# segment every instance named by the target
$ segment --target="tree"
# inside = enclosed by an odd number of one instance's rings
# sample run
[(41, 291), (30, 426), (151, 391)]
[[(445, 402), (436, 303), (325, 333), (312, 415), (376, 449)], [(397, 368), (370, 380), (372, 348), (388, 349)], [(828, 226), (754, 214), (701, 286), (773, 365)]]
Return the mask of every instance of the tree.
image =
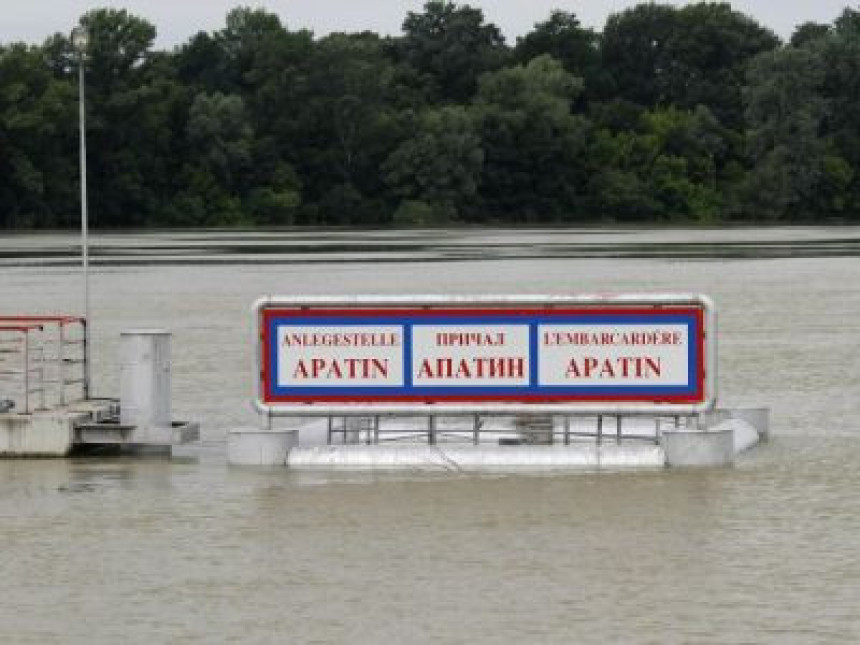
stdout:
[[(154, 49), (155, 26), (125, 11), (100, 8), (81, 18), (91, 33), (86, 59), (90, 221), (93, 226), (208, 225), (388, 225), (439, 223), (443, 221), (556, 222), (602, 219), (638, 222), (769, 218), (775, 222), (860, 216), (860, 10), (848, 9), (831, 25), (808, 23), (798, 26), (789, 45), (725, 2), (642, 4), (611, 16), (601, 34), (582, 26), (574, 13), (556, 10), (508, 50), (498, 28), (476, 7), (445, 0), (431, 0), (405, 18), (401, 37), (382, 37), (371, 32), (317, 36), (306, 30), (291, 30), (276, 13), (243, 6), (228, 12), (223, 29), (198, 33), (172, 52)], [(77, 58), (67, 35), (56, 34), (39, 46), (0, 44), (0, 226), (71, 226), (78, 219)]]
[[(265, 80), (264, 75), (274, 71), (271, 66), (273, 50), (278, 50), (278, 54), (287, 53), (279, 46), (290, 36), (277, 15), (264, 10), (238, 6), (227, 14), (225, 27), (212, 35), (201, 31), (175, 52), (177, 75), (185, 85), (194, 85), (197, 90), (242, 95), (246, 100)], [(311, 39), (309, 32), (299, 32), (308, 43)], [(282, 66), (290, 64), (288, 59), (283, 61)]]
[(262, 224), (289, 224), (298, 221), (303, 200), (304, 184), (295, 169), (304, 157), (300, 143), (307, 126), (302, 114), (309, 99), (307, 95), (308, 78), (312, 73), (314, 43), (312, 34), (306, 30), (289, 31), (278, 16), (261, 9), (238, 7), (227, 15), (225, 28), (213, 34), (200, 33), (176, 53), (178, 76), (199, 92), (241, 98), (243, 118), (254, 132), (249, 144), (250, 161), (241, 168), (242, 189), (234, 195), (233, 207), (241, 200), (246, 217)]
[(718, 171), (721, 157), (725, 154), (725, 135), (721, 126), (707, 108), (701, 106), (694, 111), (686, 111), (671, 107), (642, 113), (638, 127), (635, 131), (625, 130), (615, 133), (607, 129), (598, 130), (589, 149), (592, 207), (609, 219), (625, 221), (687, 221), (714, 222), (719, 218), (722, 206)]
[(614, 221), (618, 220), (645, 222), (654, 220), (659, 209), (646, 173), (652, 166), (657, 156), (656, 143), (653, 137), (648, 137), (629, 131), (614, 133), (605, 129), (596, 131), (588, 149), (589, 168), (588, 193), (592, 211), (603, 220)]
[(791, 37), (790, 42), (791, 46), (796, 47), (802, 47), (810, 44), (831, 34), (831, 26), (812, 22), (806, 22), (796, 28)]
[(398, 44), (397, 51), (401, 59), (426, 77), (431, 89), (431, 94), (440, 101), (465, 102), (473, 96), (477, 87), (478, 78), (482, 73), (498, 69), (505, 63), (507, 52), (500, 30), (493, 24), (484, 22), (483, 11), (466, 5), (460, 6), (447, 0), (431, 0), (425, 4), (423, 13), (409, 12), (403, 24), (404, 35)]
[(297, 157), (295, 162), (306, 182), (307, 195), (319, 204), (321, 221), (332, 224), (366, 224), (382, 222), (385, 217), (383, 197), (385, 186), (379, 168), (400, 140), (400, 128), (393, 106), (395, 67), (385, 56), (383, 44), (377, 36), (369, 34), (333, 34), (320, 40), (315, 47), (303, 84), (302, 106), (293, 117), (297, 128), (294, 140)]
[(87, 88), (90, 203), (91, 220), (94, 226), (130, 226), (145, 225), (158, 217), (171, 193), (171, 188), (178, 168), (174, 160), (179, 134), (175, 125), (184, 95), (176, 82), (171, 60), (167, 56), (154, 54), (151, 49), (156, 33), (153, 25), (124, 11), (102, 9), (89, 12), (80, 21), (89, 29), (90, 41), (87, 53)]
[(684, 111), (673, 107), (646, 114), (643, 118), (646, 131), (655, 135), (659, 152), (652, 169), (652, 183), (660, 207), (657, 213), (658, 219), (665, 221), (682, 220), (712, 223), (719, 219), (722, 203), (718, 182), (718, 171), (726, 151), (725, 134), (721, 125), (707, 107), (699, 106), (693, 111)]
[(644, 106), (651, 107), (664, 100), (660, 79), (665, 72), (670, 58), (667, 49), (668, 43), (677, 26), (677, 10), (670, 6), (649, 3), (640, 5), (608, 17), (601, 39), (601, 55), (603, 64), (612, 80), (608, 97), (622, 98)]
[(747, 66), (759, 53), (775, 50), (780, 44), (779, 38), (770, 30), (763, 27), (751, 18), (733, 9), (729, 3), (698, 3), (685, 6), (678, 10), (678, 27), (673, 33), (668, 45), (669, 60), (673, 62), (662, 79), (667, 103), (690, 110), (699, 105), (705, 105), (721, 123), (730, 128), (741, 128), (743, 124), (743, 107), (742, 94)]
[(584, 118), (571, 114), (571, 105), (582, 90), (582, 81), (566, 72), (560, 62), (549, 56), (541, 56), (523, 64), (484, 75), (472, 110), (480, 131), (485, 160), (481, 193), (485, 209), (492, 214), (514, 221), (547, 220), (573, 217), (577, 208), (580, 189), (584, 182), (583, 154), (588, 125)]
[(87, 50), (88, 67), (88, 81), (96, 92), (107, 93), (116, 88), (121, 88), (135, 70), (139, 69), (150, 53), (156, 34), (156, 28), (146, 20), (130, 15), (126, 10), (98, 9), (85, 14), (81, 19), (81, 23), (89, 32), (89, 44)]
[(743, 108), (741, 95), (746, 67), (750, 60), (762, 51), (770, 51), (779, 45), (779, 39), (770, 31), (762, 27), (750, 18), (733, 10), (728, 3), (696, 3), (677, 9), (664, 5), (641, 5), (610, 17), (603, 34), (602, 47), (604, 62), (615, 81), (615, 91), (623, 97), (649, 107), (674, 105), (687, 110), (705, 104), (722, 124), (732, 128), (741, 128), (743, 121)]
[(528, 63), (532, 59), (541, 55), (549, 55), (561, 62), (566, 70), (573, 75), (584, 79), (586, 94), (589, 94), (593, 87), (606, 82), (600, 61), (599, 36), (591, 29), (584, 28), (575, 14), (555, 9), (546, 21), (537, 23), (531, 32), (518, 40), (513, 55), (515, 61), (522, 64)]
[(746, 181), (747, 208), (757, 216), (778, 221), (806, 219), (822, 210), (837, 206), (849, 169), (821, 133), (828, 106), (821, 93), (826, 74), (821, 57), (816, 52), (790, 47), (760, 55), (750, 66), (746, 93), (746, 114), (749, 125), (749, 152), (754, 165)]
[(456, 219), (475, 202), (484, 155), (471, 117), (463, 107), (444, 107), (426, 111), (418, 120), (415, 135), (403, 142), (389, 157), (382, 169), (393, 195), (401, 201), (399, 211), (404, 219), (410, 219), (403, 215), (408, 208), (414, 215), (416, 209), (415, 201), (430, 207), (415, 223), (432, 223), (421, 219), (425, 218), (435, 223), (442, 223)]
[(824, 161), (825, 183), (832, 188), (822, 194), (834, 196), (823, 211), (831, 214), (860, 216), (860, 174), (853, 170), (860, 167), (860, 71), (856, 63), (860, 56), (860, 11), (846, 9), (827, 33), (816, 39), (811, 39), (802, 45), (803, 49), (819, 59), (824, 74), (822, 84), (816, 91), (826, 102), (827, 110), (821, 130), (830, 145), (830, 158)]
[(76, 149), (76, 94), (72, 83), (54, 76), (40, 49), (22, 44), (15, 44), (0, 50), (0, 228), (66, 226), (73, 222), (77, 208), (77, 167), (70, 152)]
[(189, 187), (189, 198), (195, 197), (199, 200), (200, 208), (196, 215), (204, 224), (229, 224), (241, 219), (241, 197), (249, 188), (246, 183), (248, 171), (252, 158), (253, 130), (247, 119), (242, 99), (234, 95), (200, 93), (196, 96), (190, 110), (186, 128), (187, 144), (190, 155), (183, 170), (183, 183)]
[(204, 32), (198, 32), (186, 43), (177, 48), (174, 59), (178, 80), (186, 87), (201, 91), (219, 92), (229, 92), (236, 89), (236, 74), (230, 67), (230, 61), (226, 52), (217, 37)]

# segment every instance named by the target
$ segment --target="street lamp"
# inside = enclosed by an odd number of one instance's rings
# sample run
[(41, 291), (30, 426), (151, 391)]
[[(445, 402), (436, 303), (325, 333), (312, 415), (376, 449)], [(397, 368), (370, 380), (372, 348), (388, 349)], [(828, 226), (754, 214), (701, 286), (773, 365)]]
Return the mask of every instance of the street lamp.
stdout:
[(74, 28), (71, 34), (71, 41), (77, 56), (78, 63), (79, 93), (80, 184), (81, 218), (81, 248), (84, 289), (84, 306), (85, 328), (84, 351), (84, 399), (89, 398), (90, 373), (90, 313), (88, 239), (87, 161), (86, 152), (85, 74), (85, 62), (89, 41), (89, 34), (85, 26), (81, 25)]

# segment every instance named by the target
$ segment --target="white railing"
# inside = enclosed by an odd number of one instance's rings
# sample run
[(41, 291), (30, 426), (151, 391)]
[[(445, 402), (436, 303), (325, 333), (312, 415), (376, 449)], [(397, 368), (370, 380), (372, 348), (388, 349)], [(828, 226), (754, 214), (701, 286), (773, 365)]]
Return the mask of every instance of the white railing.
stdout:
[(498, 418), (475, 415), (448, 418), (442, 423), (443, 418), (430, 415), (423, 417), (374, 416), (330, 416), (327, 420), (326, 444), (379, 445), (385, 443), (427, 444), (454, 443), (509, 445), (570, 445), (577, 442), (588, 441), (600, 444), (612, 442), (618, 444), (636, 441), (659, 443), (663, 430), (689, 425), (695, 417), (664, 415), (626, 417), (622, 415), (596, 415)]
[(85, 319), (71, 316), (0, 316), (0, 401), (6, 400), (14, 403), (13, 412), (29, 414), (36, 410), (43, 410), (64, 406), (71, 402), (88, 399), (89, 387), (87, 380), (86, 352), (87, 336)]

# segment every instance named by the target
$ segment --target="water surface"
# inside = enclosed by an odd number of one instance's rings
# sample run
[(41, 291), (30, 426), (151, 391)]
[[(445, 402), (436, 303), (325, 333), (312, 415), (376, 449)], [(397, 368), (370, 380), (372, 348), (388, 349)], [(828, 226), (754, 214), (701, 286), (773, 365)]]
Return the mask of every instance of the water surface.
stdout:
[[(174, 415), (202, 422), (203, 442), (169, 461), (117, 459), (0, 462), (0, 586), (0, 642), (288, 642), (769, 643), (854, 642), (860, 639), (860, 560), (855, 555), (860, 526), (860, 395), (860, 263), (856, 259), (860, 228), (499, 231), (172, 233), (96, 236), (92, 279), (95, 394), (118, 396), (118, 338), (123, 328), (161, 326), (174, 332)], [(770, 405), (775, 439), (726, 471), (507, 476), (419, 475), (321, 475), (228, 469), (223, 456), (226, 430), (257, 422), (250, 408), (253, 334), (250, 305), (260, 294), (577, 293), (630, 292), (702, 292), (714, 297), (720, 312), (720, 400), (725, 405)], [(80, 277), (71, 266), (75, 237), (16, 235), (0, 239), (0, 311), (47, 313), (80, 311)]]

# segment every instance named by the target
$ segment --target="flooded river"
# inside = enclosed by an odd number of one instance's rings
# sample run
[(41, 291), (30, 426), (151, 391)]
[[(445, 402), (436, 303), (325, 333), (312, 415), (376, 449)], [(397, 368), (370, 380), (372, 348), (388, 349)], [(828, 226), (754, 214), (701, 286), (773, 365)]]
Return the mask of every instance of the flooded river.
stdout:
[[(860, 228), (485, 231), (177, 233), (95, 236), (92, 311), (95, 395), (118, 396), (118, 342), (121, 329), (164, 326), (173, 332), (174, 416), (201, 421), (203, 441), (168, 460), (96, 459), (0, 462), (0, 642), (507, 643), (849, 643), (860, 639)], [(719, 306), (720, 404), (772, 407), (773, 441), (725, 471), (506, 476), (426, 475), (319, 475), (226, 468), (225, 431), (257, 421), (252, 411), (252, 302), (263, 294), (592, 293), (597, 292), (691, 292), (709, 294)], [(0, 238), (0, 313), (78, 313), (82, 291), (72, 235), (8, 235)]]

